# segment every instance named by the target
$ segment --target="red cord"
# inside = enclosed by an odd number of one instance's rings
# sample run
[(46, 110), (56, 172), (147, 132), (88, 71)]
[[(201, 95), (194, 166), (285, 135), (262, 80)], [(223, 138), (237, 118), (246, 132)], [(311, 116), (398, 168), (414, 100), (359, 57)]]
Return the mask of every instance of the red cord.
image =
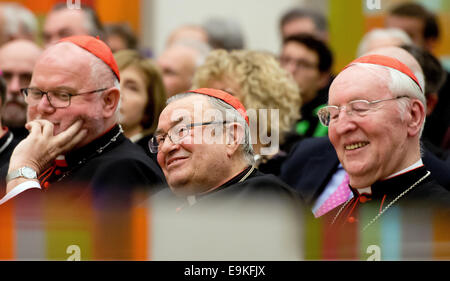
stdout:
[(43, 185), (47, 179), (51, 176), (56, 167), (56, 163), (54, 164), (40, 175), (38, 179), (40, 180), (40, 184)]
[(382, 210), (382, 207), (386, 198), (387, 195), (385, 194), (383, 197), (380, 207), (379, 212), (380, 214)]

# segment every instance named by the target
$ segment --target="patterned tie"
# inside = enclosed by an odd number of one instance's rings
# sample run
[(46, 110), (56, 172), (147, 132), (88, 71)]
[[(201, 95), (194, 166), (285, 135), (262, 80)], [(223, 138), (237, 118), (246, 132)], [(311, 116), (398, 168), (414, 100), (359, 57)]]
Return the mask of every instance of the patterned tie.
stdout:
[(349, 178), (347, 173), (345, 173), (344, 179), (334, 192), (319, 208), (314, 215), (317, 218), (325, 214), (343, 203), (347, 201), (351, 193), (351, 191), (349, 187)]

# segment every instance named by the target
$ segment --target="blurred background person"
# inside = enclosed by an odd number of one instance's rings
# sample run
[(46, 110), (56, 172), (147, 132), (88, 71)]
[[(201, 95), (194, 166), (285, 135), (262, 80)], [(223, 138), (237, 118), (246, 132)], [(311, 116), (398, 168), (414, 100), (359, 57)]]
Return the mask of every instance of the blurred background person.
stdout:
[(327, 89), (330, 82), (331, 70), (333, 62), (333, 57), (330, 50), (324, 42), (309, 34), (299, 34), (288, 37), (284, 40), (280, 57), (280, 63), (282, 67), (291, 73), (300, 89), (300, 93), (302, 97), (302, 106), (298, 109), (301, 113), (301, 119), (298, 119), (289, 136), (293, 142), (305, 137), (318, 137), (327, 135), (327, 128), (320, 123), (317, 117), (317, 111), (327, 103)]
[(31, 80), (33, 68), (42, 51), (40, 47), (31, 41), (22, 39), (18, 39), (7, 43), (0, 47), (0, 69), (3, 73), (3, 77), (7, 83), (6, 97), (2, 101), (3, 108), (2, 111), (2, 119), (3, 125), (7, 126), (13, 133), (15, 138), (20, 140), (24, 138), (28, 133), (24, 126), (26, 122), (26, 115), (27, 105), (19, 89), (28, 87)]
[[(214, 50), (207, 58), (204, 64), (195, 72), (193, 88), (213, 88), (223, 90), (235, 96), (242, 102), (250, 116), (249, 111), (255, 110), (257, 124), (252, 124), (252, 141), (258, 167), (262, 172), (277, 174), (282, 161), (287, 153), (284, 148), (285, 135), (299, 117), (299, 110), (302, 102), (298, 87), (292, 78), (279, 64), (273, 55), (264, 52), (245, 50), (237, 50), (229, 52), (222, 50)], [(272, 120), (270, 109), (279, 109), (279, 120)], [(259, 109), (268, 110), (267, 116), (259, 115)], [(272, 148), (276, 146), (274, 152), (268, 147)], [(271, 151), (269, 155), (266, 151)], [(279, 142), (275, 143), (277, 138)], [(270, 138), (269, 142), (266, 137)]]
[(396, 28), (377, 28), (370, 31), (364, 35), (360, 42), (358, 46), (357, 57), (359, 57), (372, 50), (383, 47), (392, 46), (411, 45), (413, 43), (407, 33), (400, 29)]
[(389, 11), (385, 21), (385, 26), (389, 28), (398, 28), (404, 30), (410, 37), (415, 44), (433, 53), (433, 51), (438, 40), (440, 34), (438, 21), (435, 15), (424, 8), (421, 4), (415, 3), (401, 3)]
[(121, 23), (117, 24), (111, 24), (105, 25), (105, 43), (110, 47), (112, 52), (116, 52), (120, 50), (126, 49), (137, 50), (138, 48), (138, 39), (131, 28), (127, 23)]
[[(421, 4), (415, 3), (401, 3), (390, 10), (385, 21), (385, 26), (392, 28), (399, 28), (405, 31), (416, 45), (432, 53), (433, 53), (440, 38), (440, 33), (439, 22), (437, 16), (425, 8)], [(444, 149), (450, 149), (450, 139), (445, 139), (446, 134), (450, 136), (450, 73), (447, 72), (446, 82), (441, 88), (438, 94), (439, 100), (431, 115), (427, 119), (425, 126), (424, 133), (433, 144)]]
[[(19, 141), (16, 139), (14, 139), (12, 132), (8, 128), (2, 124), (0, 119), (0, 167), (8, 163), (11, 155), (15, 147)], [(6, 82), (1, 75), (0, 78), (0, 114), (3, 108), (6, 95)], [(0, 175), (3, 179), (6, 175)]]
[(206, 44), (208, 44), (208, 34), (207, 34), (205, 29), (200, 25), (192, 24), (185, 24), (178, 27), (171, 32), (166, 42), (166, 48), (168, 48), (174, 43), (178, 41), (188, 40), (193, 40), (202, 42)]
[(38, 28), (38, 23), (36, 18), (34, 14), (28, 9), (21, 5), (17, 3), (0, 3), (0, 46), (7, 42), (17, 39), (27, 39), (35, 42)]
[[(439, 99), (438, 93), (446, 81), (447, 73), (437, 58), (428, 51), (415, 45), (402, 45), (401, 47), (413, 55), (420, 65), (423, 71), (425, 78), (425, 93), (427, 108), (426, 115), (428, 119), (433, 113), (438, 103)], [(439, 158), (443, 160), (450, 160), (450, 151), (446, 150), (441, 147), (437, 146), (430, 141), (434, 136), (434, 132), (430, 129), (428, 120), (426, 120), (424, 130), (421, 138), (422, 144)], [(448, 164), (450, 168), (450, 162)]]
[(206, 20), (202, 25), (203, 28), (207, 35), (208, 42), (210, 46), (214, 49), (224, 49), (228, 51), (244, 49), (245, 45), (244, 35), (242, 29), (238, 22), (234, 20), (229, 18), (218, 17), (214, 17)]
[(85, 5), (81, 5), (81, 9), (68, 9), (66, 2), (56, 4), (46, 16), (43, 26), (43, 40), (46, 47), (58, 41), (59, 39), (75, 35), (84, 35), (99, 36), (100, 39), (104, 40), (104, 33), (103, 26), (95, 10), (89, 6)]
[(312, 35), (321, 40), (327, 42), (329, 38), (328, 29), (328, 21), (326, 17), (321, 13), (310, 9), (302, 8), (294, 8), (289, 10), (281, 17), (280, 22), (280, 31), (282, 39), (284, 40), (288, 37), (296, 34), (305, 33)]
[(148, 143), (156, 129), (160, 114), (165, 107), (166, 97), (166, 93), (162, 79), (162, 76), (153, 60), (143, 57), (135, 50), (121, 50), (114, 54), (120, 73), (121, 78), (120, 85), (122, 95), (120, 108), (121, 118), (121, 124), (123, 128), (125, 136), (145, 150), (147, 154), (156, 160), (156, 155), (149, 152)]
[(224, 49), (228, 51), (242, 49), (245, 47), (244, 35), (241, 27), (238, 22), (232, 19), (223, 17), (212, 17), (205, 20), (201, 25), (193, 24), (188, 24), (182, 25), (172, 31), (167, 40), (166, 44), (166, 48), (178, 41), (191, 40), (199, 41), (209, 45), (213, 49)]
[(167, 92), (167, 97), (190, 90), (192, 86), (192, 80), (195, 72), (198, 67), (203, 64), (204, 61), (210, 51), (209, 45), (201, 41), (188, 39), (182, 39), (184, 40), (179, 40), (169, 45), (157, 59), (157, 64), (161, 69), (163, 77), (163, 81)]

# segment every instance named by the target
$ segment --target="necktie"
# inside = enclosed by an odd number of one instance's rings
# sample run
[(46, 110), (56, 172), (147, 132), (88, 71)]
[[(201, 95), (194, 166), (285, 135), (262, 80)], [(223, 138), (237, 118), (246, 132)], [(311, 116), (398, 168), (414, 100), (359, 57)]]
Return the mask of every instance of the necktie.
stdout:
[(344, 179), (334, 192), (319, 208), (314, 215), (315, 215), (316, 218), (321, 216), (345, 202), (347, 201), (351, 193), (351, 191), (349, 187), (349, 178), (347, 173), (345, 173)]

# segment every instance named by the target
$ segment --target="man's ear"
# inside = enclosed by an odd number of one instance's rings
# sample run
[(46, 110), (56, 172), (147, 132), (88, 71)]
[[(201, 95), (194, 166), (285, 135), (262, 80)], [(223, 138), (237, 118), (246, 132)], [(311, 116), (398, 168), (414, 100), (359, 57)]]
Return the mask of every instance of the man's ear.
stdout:
[(244, 128), (241, 124), (237, 123), (226, 124), (226, 145), (227, 155), (230, 157), (238, 150), (239, 146), (244, 143), (244, 139), (245, 135)]
[(119, 104), (120, 96), (120, 91), (116, 88), (115, 87), (105, 91), (102, 96), (103, 113), (103, 117), (105, 118), (109, 118), (115, 114), (116, 109)]
[(422, 128), (425, 116), (425, 111), (424, 106), (420, 101), (416, 99), (412, 99), (410, 106), (408, 120), (408, 133), (410, 136), (414, 136), (420, 133), (421, 128)]

